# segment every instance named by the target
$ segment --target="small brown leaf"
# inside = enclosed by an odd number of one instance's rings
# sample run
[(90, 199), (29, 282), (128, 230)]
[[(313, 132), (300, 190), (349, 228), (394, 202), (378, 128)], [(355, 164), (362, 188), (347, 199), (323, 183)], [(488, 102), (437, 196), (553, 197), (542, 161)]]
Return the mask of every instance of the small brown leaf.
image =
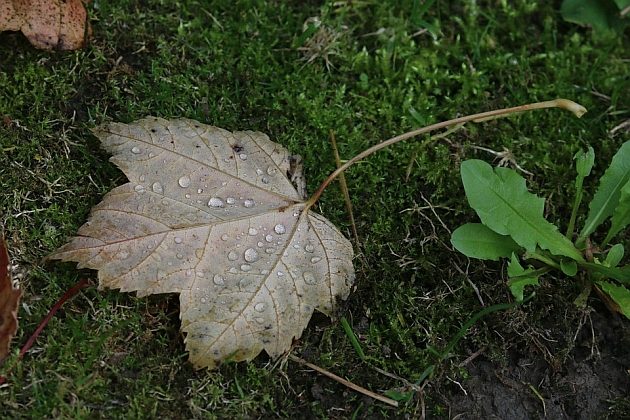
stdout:
[(17, 312), (19, 300), (21, 293), (20, 289), (14, 289), (9, 272), (9, 260), (8, 253), (4, 239), (0, 235), (0, 363), (9, 353), (9, 348), (10, 342), (17, 330), (18, 326)]
[(21, 31), (36, 48), (48, 50), (73, 50), (83, 47), (91, 29), (88, 22), (86, 10), (81, 0), (0, 0), (0, 31)]
[(111, 191), (92, 211), (90, 220), (78, 230), (79, 235), (53, 254), (51, 258), (79, 262), (79, 266), (99, 270), (100, 286), (136, 292), (141, 296), (157, 293), (179, 293), (182, 328), (192, 363), (199, 367), (214, 367), (223, 360), (250, 360), (263, 350), (274, 358), (289, 349), (294, 338), (300, 337), (314, 310), (331, 314), (337, 300), (348, 296), (354, 277), (351, 244), (326, 218), (305, 209), (306, 204), (289, 179), (302, 180), (301, 173), (293, 173), (288, 151), (259, 132), (233, 132), (183, 119), (169, 121), (156, 118), (147, 118), (131, 124), (111, 124), (95, 131), (105, 148), (113, 154), (111, 161), (123, 170), (130, 182)]

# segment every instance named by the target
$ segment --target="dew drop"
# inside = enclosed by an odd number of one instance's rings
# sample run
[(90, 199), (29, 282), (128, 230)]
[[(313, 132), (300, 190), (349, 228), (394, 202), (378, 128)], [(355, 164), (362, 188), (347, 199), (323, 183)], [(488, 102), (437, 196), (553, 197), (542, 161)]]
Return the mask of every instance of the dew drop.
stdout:
[(312, 257), (310, 261), (314, 264), (322, 260), (322, 258), (320, 257)]
[(152, 152), (151, 151), (148, 155), (149, 158), (151, 158), (155, 157), (155, 154)]
[(208, 206), (217, 208), (220, 207), (224, 207), (224, 203), (223, 200), (217, 197), (212, 197), (208, 202)]
[(202, 278), (204, 277), (204, 272), (200, 270), (199, 271), (195, 271), (197, 272), (195, 273), (197, 277)]
[(190, 197), (191, 199), (191, 195), (189, 194), (185, 194), (185, 198), (189, 199)]
[(254, 307), (254, 309), (258, 312), (264, 312), (265, 308), (265, 304), (261, 302), (258, 302)]
[(280, 277), (284, 276), (284, 272), (280, 271), (278, 271), (277, 274), (278, 277)]
[(275, 249), (273, 248), (266, 248), (265, 251), (267, 254), (273, 254), (275, 251)]
[(257, 229), (250, 227), (248, 230), (248, 234), (252, 236), (257, 235), (258, 232)]
[(203, 189), (199, 188), (198, 190), (197, 188), (197, 193), (199, 194), (203, 193)]
[(183, 259), (183, 255), (181, 254), (176, 254), (176, 258), (181, 259)]
[(186, 272), (186, 276), (191, 276), (193, 272), (191, 269), (187, 269)]
[(260, 241), (258, 242), (257, 243), (257, 247), (261, 248), (262, 247), (264, 246), (264, 243)]
[(268, 177), (264, 177), (261, 179), (262, 183), (267, 184), (269, 183), (269, 179)]
[(300, 249), (300, 246), (298, 244), (294, 244), (293, 247), (295, 249)]
[(239, 153), (239, 158), (242, 160), (246, 160), (248, 156), (246, 155), (248, 154), (242, 153), (240, 155)]
[(145, 175), (141, 175), (139, 178), (139, 180), (140, 182), (144, 182), (146, 179)]
[(247, 264), (242, 264), (240, 267), (242, 271), (247, 272), (251, 271), (252, 268), (251, 265)]
[(259, 258), (258, 252), (254, 249), (252, 248), (248, 248), (244, 253), (244, 257), (245, 261), (250, 262), (254, 262), (258, 260)]
[(314, 249), (315, 249), (313, 245), (311, 244), (307, 244), (304, 248), (306, 252), (312, 253), (313, 251), (314, 253)]
[(141, 153), (141, 152), (140, 148), (136, 146), (137, 147), (133, 147), (131, 150), (132, 153), (137, 154)]
[(244, 206), (247, 208), (252, 208), (255, 204), (254, 200), (250, 199), (246, 199), (244, 202)]
[(135, 186), (134, 189), (137, 193), (144, 193), (146, 191), (144, 186), (139, 184)]
[(180, 177), (178, 181), (178, 183), (182, 188), (186, 188), (190, 186), (191, 180), (187, 175), (183, 175), (185, 176)]
[(269, 273), (270, 271), (266, 269), (262, 269), (264, 270), (261, 270), (261, 274), (264, 275), (270, 274)]
[(233, 274), (234, 274), (238, 273), (238, 269), (235, 267), (230, 267), (229, 272)]
[(223, 241), (227, 241), (229, 237), (227, 234), (223, 234), (221, 237), (222, 242)]
[(274, 238), (273, 237), (273, 236), (269, 234), (265, 236), (265, 240), (270, 243), (271, 242), (272, 242)]
[(237, 260), (238, 258), (238, 254), (234, 251), (230, 251), (228, 254), (228, 260), (233, 261)]
[(175, 236), (174, 241), (177, 244), (181, 244), (183, 241), (184, 240), (180, 237), (176, 237)]
[(201, 298), (201, 303), (204, 304), (207, 302), (207, 299), (204, 297)]
[(263, 324), (264, 322), (264, 318), (260, 317), (254, 317), (255, 321), (259, 324)]
[(272, 175), (276, 173), (277, 169), (275, 167), (271, 166), (269, 166), (266, 171), (268, 175)]
[(153, 192), (161, 194), (163, 193), (163, 189), (162, 185), (158, 182), (154, 182), (152, 185), (152, 188)]
[(263, 173), (263, 171), (262, 170), (258, 168), (257, 170), (256, 168), (256, 174), (258, 175), (262, 175)]
[(283, 234), (287, 231), (286, 230), (285, 226), (281, 224), (277, 224), (274, 228), (274, 231), (278, 234)]
[(213, 283), (216, 285), (224, 285), (225, 281), (224, 277), (218, 274), (215, 274), (213, 278)]
[(234, 199), (236, 198), (231, 197), (227, 197), (226, 200), (227, 203), (230, 204), (234, 204), (236, 200)]

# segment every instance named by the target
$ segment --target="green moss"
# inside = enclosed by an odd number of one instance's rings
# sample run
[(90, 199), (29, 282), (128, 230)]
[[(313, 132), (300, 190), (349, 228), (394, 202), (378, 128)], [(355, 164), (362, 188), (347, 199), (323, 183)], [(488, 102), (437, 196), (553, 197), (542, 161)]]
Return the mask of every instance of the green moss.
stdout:
[[(229, 129), (258, 129), (304, 157), (309, 188), (313, 190), (335, 167), (328, 131), (335, 131), (342, 158), (347, 159), (375, 143), (416, 127), (460, 115), (556, 97), (575, 99), (590, 110), (581, 121), (559, 111), (539, 112), (467, 127), (427, 148), (417, 146), (423, 138), (394, 146), (349, 169), (347, 177), (361, 243), (357, 260), (357, 289), (342, 309), (358, 333), (365, 351), (378, 367), (415, 381), (434, 359), (427, 346), (442, 348), (480, 305), (470, 282), (477, 286), (486, 304), (507, 301), (509, 294), (497, 265), (470, 264), (449, 248), (449, 231), (475, 215), (467, 208), (457, 171), (460, 160), (475, 157), (491, 161), (495, 156), (471, 147), (477, 145), (500, 151), (507, 147), (521, 166), (534, 173), (532, 186), (543, 196), (554, 195), (549, 219), (565, 220), (571, 202), (572, 154), (591, 143), (602, 162), (608, 162), (622, 140), (608, 138), (607, 131), (621, 123), (628, 113), (627, 36), (592, 39), (590, 31), (564, 23), (551, 6), (526, 2), (436, 2), (421, 19), (413, 16), (413, 2), (327, 2), (321, 5), (300, 2), (222, 1), (210, 7), (200, 1), (124, 1), (91, 3), (94, 38), (85, 51), (49, 53), (33, 50), (20, 34), (0, 34), (0, 116), (8, 116), (0, 127), (1, 219), (14, 261), (26, 273), (18, 343), (23, 343), (61, 294), (80, 278), (96, 276), (67, 264), (43, 262), (43, 258), (73, 234), (105, 192), (125, 181), (90, 134), (91, 127), (108, 120), (131, 121), (149, 114), (167, 117), (184, 116)], [(298, 366), (277, 367), (263, 356), (248, 364), (228, 364), (216, 372), (194, 371), (187, 362), (179, 327), (177, 297), (159, 296), (143, 299), (121, 293), (86, 290), (64, 307), (43, 333), (33, 351), (12, 372), (9, 385), (0, 389), (0, 410), (11, 417), (206, 417), (210, 418), (295, 417), (309, 412), (318, 417), (395, 416), (417, 413), (417, 398), (394, 412)], [(380, 391), (404, 385), (362, 365), (339, 325), (317, 318), (299, 341), (295, 350), (317, 364), (366, 387)], [(494, 315), (474, 328), (453, 357), (440, 367), (434, 383), (439, 386), (446, 373), (458, 374), (457, 363), (484, 344), (493, 358), (504, 359), (507, 346), (490, 328), (514, 335), (511, 322)], [(318, 209), (346, 232), (350, 232), (342, 196), (334, 185), (321, 199)], [(304, 21), (317, 15), (332, 42), (317, 50), (302, 33)], [(427, 395), (428, 411), (447, 416), (448, 410), (437, 396)], [(554, 294), (570, 303), (573, 290), (557, 284)], [(536, 313), (544, 303), (532, 303), (528, 313)]]

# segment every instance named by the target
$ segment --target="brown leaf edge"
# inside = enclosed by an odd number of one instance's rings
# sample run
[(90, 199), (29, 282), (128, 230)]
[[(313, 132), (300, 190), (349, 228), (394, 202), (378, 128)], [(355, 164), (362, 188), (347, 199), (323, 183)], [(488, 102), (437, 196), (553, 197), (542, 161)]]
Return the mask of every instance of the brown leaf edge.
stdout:
[(75, 50), (83, 47), (92, 33), (83, 0), (1, 0), (0, 5), (0, 31), (21, 31), (35, 48), (47, 50)]
[(9, 260), (8, 251), (4, 239), (0, 234), (0, 363), (4, 360), (9, 353), (9, 347), (12, 339), (17, 331), (18, 325), (18, 320), (17, 316), (19, 300), (22, 291), (14, 288), (9, 271)]

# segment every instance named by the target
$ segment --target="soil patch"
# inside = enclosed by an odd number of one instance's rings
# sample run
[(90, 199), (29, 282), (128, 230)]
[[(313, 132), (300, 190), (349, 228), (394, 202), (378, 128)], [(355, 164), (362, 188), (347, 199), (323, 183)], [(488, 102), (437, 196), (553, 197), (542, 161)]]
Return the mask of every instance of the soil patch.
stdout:
[(556, 369), (541, 357), (526, 350), (521, 352), (517, 346), (512, 347), (509, 361), (504, 367), (481, 357), (468, 364), (469, 377), (461, 382), (461, 388), (455, 384), (448, 389), (448, 395), (444, 396), (452, 417), (463, 419), (523, 419), (540, 418), (569, 419), (618, 418), (623, 415), (614, 408), (619, 405), (626, 406), (630, 397), (630, 323), (618, 317), (603, 313), (593, 313), (577, 335), (575, 345), (562, 365)]

